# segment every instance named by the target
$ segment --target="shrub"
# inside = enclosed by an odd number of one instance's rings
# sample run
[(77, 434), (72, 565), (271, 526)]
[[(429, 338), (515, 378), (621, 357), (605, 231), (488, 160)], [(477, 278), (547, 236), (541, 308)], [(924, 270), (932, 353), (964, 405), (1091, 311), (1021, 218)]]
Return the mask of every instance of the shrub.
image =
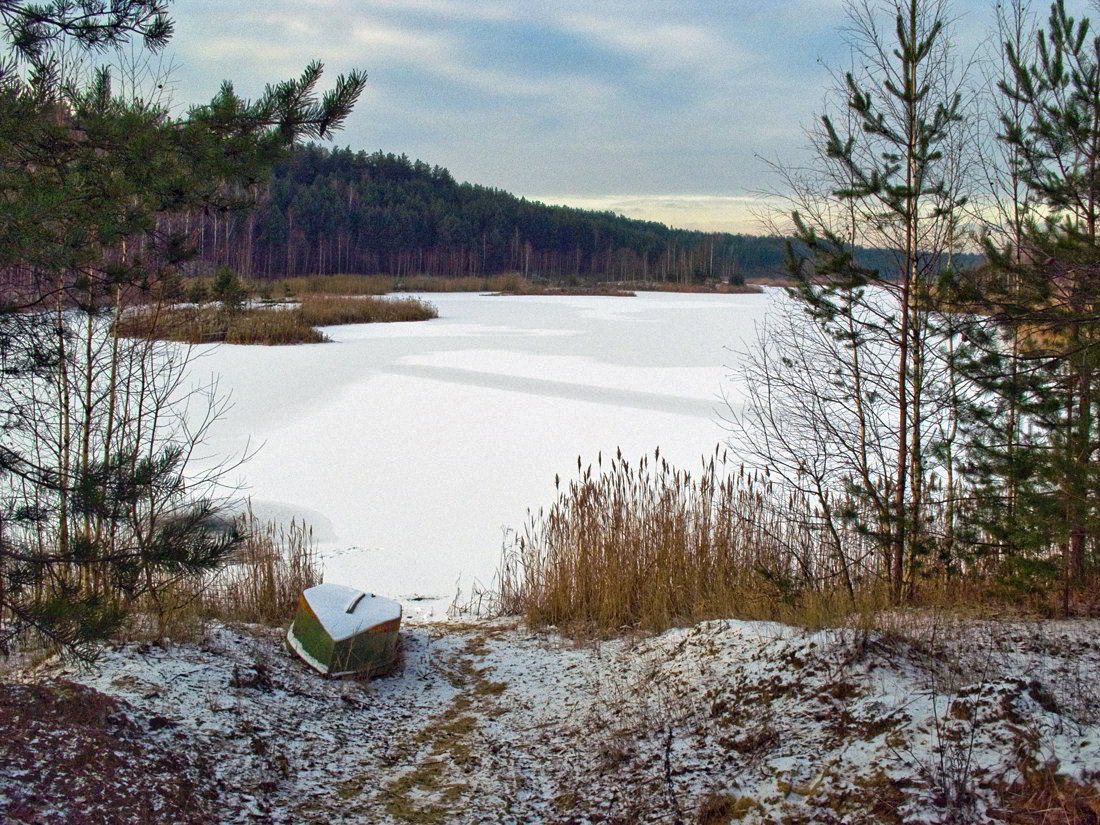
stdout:
[(212, 297), (221, 303), (223, 309), (231, 313), (239, 312), (243, 308), (244, 302), (248, 296), (247, 291), (234, 271), (227, 267), (221, 267), (216, 272), (211, 289)]

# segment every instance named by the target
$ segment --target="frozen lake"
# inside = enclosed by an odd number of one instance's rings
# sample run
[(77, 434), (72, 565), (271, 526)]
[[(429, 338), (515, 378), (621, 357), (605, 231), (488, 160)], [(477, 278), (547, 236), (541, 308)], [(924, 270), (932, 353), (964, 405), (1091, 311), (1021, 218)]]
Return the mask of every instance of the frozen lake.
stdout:
[(335, 343), (292, 347), (215, 346), (193, 362), (196, 377), (214, 373), (234, 403), (207, 442), (216, 454), (239, 453), (248, 441), (261, 448), (236, 474), (259, 516), (307, 518), (324, 559), (325, 578), (399, 598), (409, 613), (441, 616), (460, 588), (465, 597), (473, 583), (490, 586), (499, 561), (504, 531), (523, 527), (528, 511), (553, 503), (555, 473), (567, 480), (575, 477), (578, 455), (587, 464), (620, 449), (632, 461), (658, 447), (668, 461), (694, 470), (727, 436), (720, 417), (737, 393), (727, 378), (735, 350), (751, 339), (772, 297), (765, 295), (696, 295), (641, 293), (636, 297), (499, 297), (471, 294), (418, 295), (438, 306), (441, 318), (427, 322), (325, 328)]

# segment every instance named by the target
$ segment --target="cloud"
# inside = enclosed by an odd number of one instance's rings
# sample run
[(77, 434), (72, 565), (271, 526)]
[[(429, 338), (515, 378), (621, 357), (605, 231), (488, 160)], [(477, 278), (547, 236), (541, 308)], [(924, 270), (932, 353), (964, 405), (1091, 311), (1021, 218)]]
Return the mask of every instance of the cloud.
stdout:
[(760, 196), (658, 195), (631, 195), (579, 196), (561, 195), (532, 196), (532, 200), (549, 204), (601, 211), (609, 211), (631, 218), (657, 222), (672, 226), (709, 232), (757, 233), (765, 231), (760, 215), (782, 210), (785, 204), (782, 200)]
[(738, 62), (730, 43), (722, 39), (711, 28), (679, 21), (663, 21), (654, 23), (642, 17), (627, 19), (595, 15), (589, 11), (566, 16), (561, 24), (579, 37), (589, 39), (609, 49), (628, 53), (660, 71), (722, 72), (735, 68)]
[[(808, 151), (802, 128), (813, 120), (832, 81), (827, 66), (843, 66), (848, 49), (840, 32), (847, 0), (785, 0), (781, 3), (645, 0), (382, 0), (268, 0), (263, 4), (230, 4), (213, 0), (180, 0), (172, 8), (177, 19), (176, 58), (182, 69), (174, 86), (182, 100), (208, 100), (224, 77), (233, 78), (241, 94), (259, 94), (265, 83), (295, 76), (310, 59), (322, 59), (330, 75), (356, 67), (368, 72), (368, 91), (337, 140), (352, 147), (400, 152), (450, 168), (456, 177), (525, 194), (563, 191), (584, 197), (661, 192), (698, 193), (674, 204), (623, 202), (623, 208), (689, 220), (701, 227), (737, 209), (736, 199), (716, 205), (704, 198), (735, 198), (771, 186), (764, 157), (800, 164)], [(988, 12), (986, 0), (955, 0), (956, 10), (966, 18), (959, 37), (974, 38)]]

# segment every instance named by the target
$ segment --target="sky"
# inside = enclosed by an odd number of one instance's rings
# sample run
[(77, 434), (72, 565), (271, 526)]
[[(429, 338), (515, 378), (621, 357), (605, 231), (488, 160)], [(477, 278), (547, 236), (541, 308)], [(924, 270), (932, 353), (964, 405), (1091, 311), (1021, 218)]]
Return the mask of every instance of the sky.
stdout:
[[(243, 96), (257, 97), (267, 83), (297, 76), (311, 59), (323, 61), (328, 82), (353, 67), (368, 73), (367, 90), (334, 143), (369, 152), (380, 149), (448, 168), (456, 179), (503, 189), (531, 199), (610, 211), (677, 226), (712, 231), (761, 231), (753, 213), (766, 206), (760, 195), (781, 185), (768, 162), (799, 164), (809, 156), (805, 130), (822, 109), (836, 68), (847, 64), (845, 0), (269, 0), (236, 4), (217, 0), (177, 0), (171, 8), (177, 31), (165, 60), (176, 107), (209, 100), (227, 78)], [(954, 0), (954, 35), (961, 51), (973, 52), (991, 29), (993, 0)]]

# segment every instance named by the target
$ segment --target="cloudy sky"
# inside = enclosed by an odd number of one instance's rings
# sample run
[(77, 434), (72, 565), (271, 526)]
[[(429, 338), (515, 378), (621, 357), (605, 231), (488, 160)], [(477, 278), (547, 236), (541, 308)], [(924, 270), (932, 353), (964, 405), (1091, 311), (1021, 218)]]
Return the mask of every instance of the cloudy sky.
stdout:
[[(843, 33), (845, 0), (269, 0), (236, 4), (217, 0), (175, 0), (176, 32), (170, 54), (175, 102), (181, 106), (210, 99), (223, 79), (232, 79), (239, 93), (255, 97), (267, 82), (296, 76), (310, 59), (321, 59), (330, 78), (353, 67), (368, 73), (367, 91), (336, 142), (359, 149), (401, 153), (449, 168), (455, 177), (545, 201), (604, 209), (690, 228), (753, 230), (747, 210), (759, 192), (777, 186), (764, 159), (797, 162), (805, 153), (804, 128), (821, 109), (831, 67), (844, 66), (848, 52)], [(971, 51), (990, 28), (992, 0), (955, 0), (956, 40)]]

